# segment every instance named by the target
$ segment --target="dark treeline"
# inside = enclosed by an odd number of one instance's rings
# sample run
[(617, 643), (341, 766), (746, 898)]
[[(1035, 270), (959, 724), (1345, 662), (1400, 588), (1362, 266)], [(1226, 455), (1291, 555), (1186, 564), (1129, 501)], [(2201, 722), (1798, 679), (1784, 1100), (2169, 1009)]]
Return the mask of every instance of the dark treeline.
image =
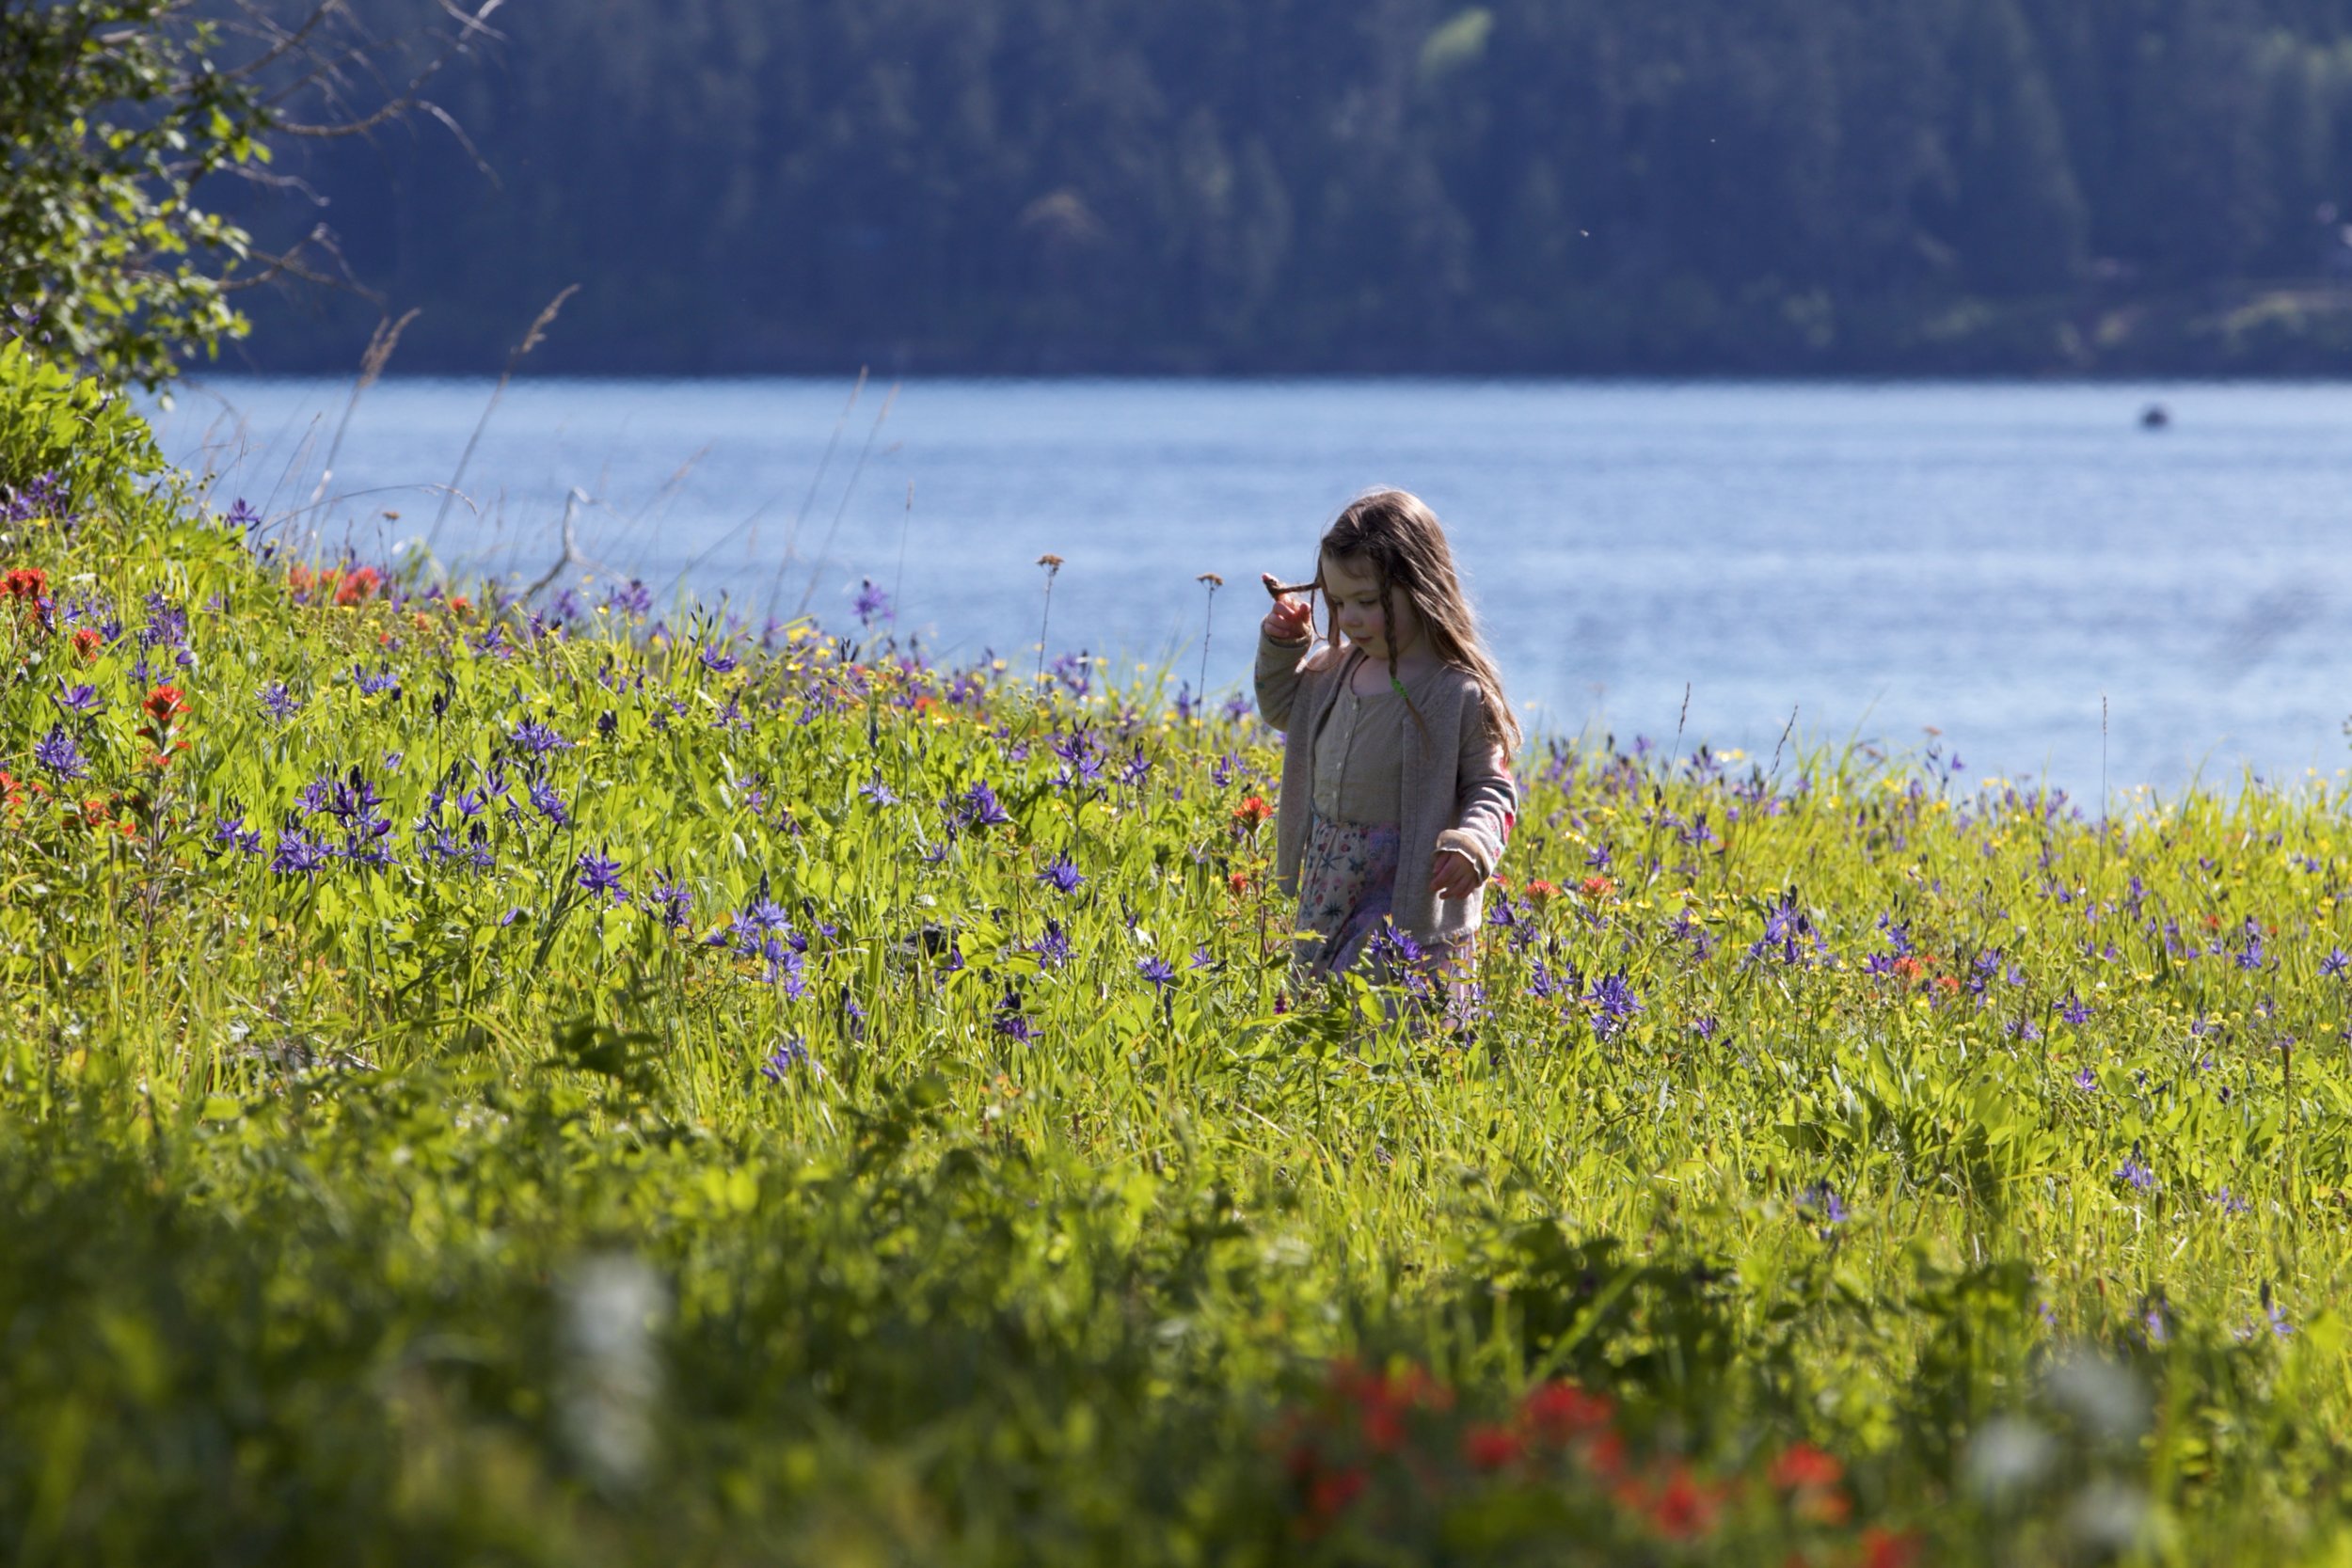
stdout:
[[(429, 120), (279, 160), (332, 200), (323, 215), (280, 203), (247, 211), (265, 234), (327, 219), (356, 272), (395, 309), (422, 306), (394, 369), (492, 371), (536, 310), (564, 284), (585, 285), (532, 364), (546, 371), (714, 372), (809, 369), (1696, 372), (2344, 369), (2352, 351), (2352, 0), (1506, 0), (1470, 8), (1433, 0), (516, 0), (495, 16), (510, 41), (440, 97), (498, 178)], [(264, 369), (348, 368), (376, 314), (355, 300), (263, 300), (245, 359)]]

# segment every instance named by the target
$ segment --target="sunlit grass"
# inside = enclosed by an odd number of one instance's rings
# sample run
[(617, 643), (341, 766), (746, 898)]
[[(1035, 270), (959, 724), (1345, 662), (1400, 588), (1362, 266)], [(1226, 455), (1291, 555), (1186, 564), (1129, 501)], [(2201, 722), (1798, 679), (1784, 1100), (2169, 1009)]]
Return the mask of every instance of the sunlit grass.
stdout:
[[(0, 602), (0, 747), (11, 782), (0, 850), (7, 1363), (0, 1536), (19, 1560), (327, 1551), (619, 1560), (771, 1553), (846, 1560), (1366, 1560), (1383, 1536), (1416, 1557), (1928, 1556), (1963, 1561), (2322, 1555), (2341, 1537), (2348, 1169), (2347, 789), (2340, 778), (2087, 810), (1920, 757), (1627, 755), (1554, 741), (1521, 759), (1526, 796), (1465, 1019), (1395, 996), (1295, 988), (1271, 875), (1273, 736), (1246, 718), (1168, 711), (1163, 672), (922, 667), (881, 633), (752, 637), (587, 591), (561, 624), (258, 557), (233, 530), (162, 509), (140, 518), (12, 527), (0, 566), (40, 570), (45, 590)], [(1420, 1471), (1362, 1454), (1363, 1499), (1321, 1504), (1281, 1459), (1341, 1357), (1429, 1370), (1459, 1401), (1412, 1440), (1450, 1445), (1554, 1375), (1609, 1394), (1644, 1464), (1691, 1463), (1724, 1489), (1804, 1438), (1843, 1465), (1836, 1528), (1722, 1491), (1699, 1529), (1668, 1529), (1657, 1480), (1583, 1494), (1549, 1472)], [(52, 733), (71, 738), (84, 776), (34, 760)]]

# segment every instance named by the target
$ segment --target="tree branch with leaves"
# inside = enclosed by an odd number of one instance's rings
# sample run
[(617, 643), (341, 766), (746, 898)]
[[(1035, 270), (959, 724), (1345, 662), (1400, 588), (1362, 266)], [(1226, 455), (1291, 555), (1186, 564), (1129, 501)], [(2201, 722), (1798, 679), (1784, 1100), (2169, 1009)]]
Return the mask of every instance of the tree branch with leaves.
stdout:
[(465, 136), (423, 90), (456, 57), (497, 37), (486, 24), (502, 0), (478, 0), (471, 10), (442, 0), (429, 25), (393, 36), (366, 31), (341, 0), (316, 0), (291, 13), (259, 0), (204, 7), (192, 0), (0, 0), (0, 145), (7, 158), (0, 188), (0, 325), (40, 356), (118, 383), (158, 388), (177, 374), (183, 360), (245, 335), (248, 324), (232, 300), (237, 291), (280, 277), (361, 292), (323, 224), (284, 253), (260, 251), (245, 229), (204, 205), (203, 194), (230, 177), (289, 184), (267, 171), (271, 138), (362, 135), (413, 112), (427, 115)]

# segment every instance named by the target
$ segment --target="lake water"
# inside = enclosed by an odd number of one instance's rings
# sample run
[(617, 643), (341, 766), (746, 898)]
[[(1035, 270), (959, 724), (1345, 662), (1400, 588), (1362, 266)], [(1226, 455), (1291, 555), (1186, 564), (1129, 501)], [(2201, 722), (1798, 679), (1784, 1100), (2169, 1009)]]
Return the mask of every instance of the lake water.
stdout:
[[(2142, 783), (2162, 790), (2344, 767), (2352, 689), (2352, 385), (1878, 385), (1369, 381), (924, 381), (867, 387), (843, 418), (849, 381), (516, 382), (495, 409), (434, 542), (445, 562), (533, 579), (555, 561), (566, 493), (578, 487), (580, 550), (668, 594), (675, 585), (759, 616), (771, 602), (847, 627), (861, 577), (896, 592), (900, 624), (942, 657), (1035, 658), (1043, 581), (1037, 556), (1061, 555), (1047, 641), (1198, 673), (1207, 571), (1223, 575), (1208, 654), (1212, 688), (1241, 689), (1263, 600), (1256, 574), (1309, 575), (1318, 531), (1354, 492), (1376, 483), (1414, 488), (1443, 516), (1511, 692), (1537, 729), (1673, 739), (1689, 695), (1683, 739), (1769, 755), (1793, 713), (1801, 739), (1919, 750), (1933, 725), (1974, 774), (2050, 780), (2083, 797)], [(488, 381), (386, 381), (358, 402), (323, 489), (320, 470), (351, 396), (348, 382), (220, 380), (187, 388), (158, 422), (169, 452), (320, 546), (387, 556), (401, 539), (427, 534), (492, 390)], [(2139, 410), (2163, 402), (2170, 428), (2141, 430)]]

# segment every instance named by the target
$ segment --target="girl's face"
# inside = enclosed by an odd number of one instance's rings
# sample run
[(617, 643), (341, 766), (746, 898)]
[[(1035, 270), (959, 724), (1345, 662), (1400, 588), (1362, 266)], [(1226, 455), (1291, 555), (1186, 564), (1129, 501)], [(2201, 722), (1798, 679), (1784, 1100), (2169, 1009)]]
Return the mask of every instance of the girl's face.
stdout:
[(1421, 628), (1408, 594), (1393, 589), (1390, 596), (1394, 625), (1384, 628), (1378, 576), (1367, 559), (1336, 557), (1327, 552), (1322, 557), (1321, 578), (1338, 630), (1373, 658), (1385, 660), (1392, 654), (1390, 633), (1393, 633), (1393, 650), (1400, 654), (1412, 646)]

